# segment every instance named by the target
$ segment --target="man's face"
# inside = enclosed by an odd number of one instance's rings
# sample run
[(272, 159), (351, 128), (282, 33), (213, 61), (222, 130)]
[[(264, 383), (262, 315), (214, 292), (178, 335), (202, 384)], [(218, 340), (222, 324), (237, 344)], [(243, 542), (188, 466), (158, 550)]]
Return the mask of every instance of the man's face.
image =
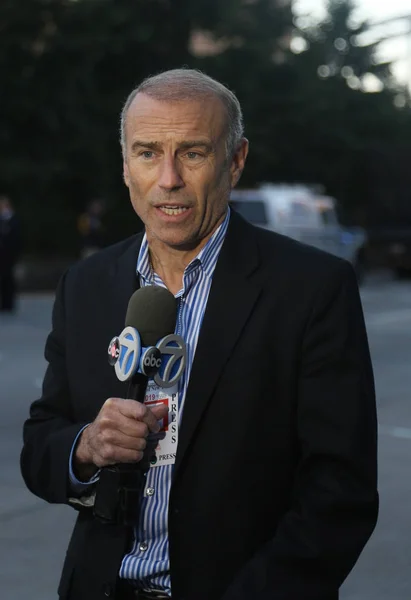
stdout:
[(129, 109), (126, 120), (126, 143), (124, 163), (124, 180), (129, 189), (132, 204), (136, 212), (145, 224), (149, 240), (155, 239), (170, 247), (189, 250), (195, 248), (214, 231), (226, 211), (231, 188), (237, 183), (245, 163), (248, 145), (245, 140), (233, 159), (228, 162), (226, 154), (226, 124), (224, 107), (218, 98), (211, 97), (201, 100), (170, 102), (159, 101), (144, 94), (138, 94)]

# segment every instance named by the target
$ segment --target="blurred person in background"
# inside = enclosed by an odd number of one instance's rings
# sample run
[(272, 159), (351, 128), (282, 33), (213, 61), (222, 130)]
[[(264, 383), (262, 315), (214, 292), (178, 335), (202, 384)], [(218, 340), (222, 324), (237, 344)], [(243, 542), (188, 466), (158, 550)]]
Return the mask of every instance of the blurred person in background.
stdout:
[(4, 312), (13, 312), (16, 307), (16, 296), (17, 292), (16, 279), (16, 267), (21, 251), (21, 236), (20, 223), (9, 198), (5, 196), (0, 196), (0, 310)]
[(95, 198), (88, 203), (85, 212), (80, 215), (78, 221), (78, 230), (80, 238), (81, 249), (80, 252), (83, 259), (93, 254), (104, 247), (105, 230), (103, 222), (103, 217), (105, 210), (105, 203), (99, 198)]
[[(253, 226), (228, 207), (230, 194), (244, 170), (249, 144), (243, 134), (242, 111), (236, 96), (222, 84), (198, 71), (183, 69), (165, 72), (148, 79), (130, 94), (122, 112), (122, 142), (125, 180), (134, 209), (145, 224), (145, 230), (70, 267), (59, 284), (53, 311), (53, 327), (46, 344), (47, 369), (41, 398), (33, 403), (24, 430), (21, 470), (29, 490), (49, 502), (69, 504), (79, 512), (65, 560), (58, 593), (63, 600), (145, 599), (202, 600), (334, 600), (374, 529), (378, 514), (376, 420), (373, 373), (358, 287), (352, 266), (346, 261), (273, 232)], [(127, 385), (117, 379), (107, 359), (107, 343), (123, 329), (128, 301), (136, 289), (152, 284), (167, 287), (178, 301), (178, 332), (188, 344), (188, 361), (178, 388), (178, 447), (168, 466), (154, 460), (147, 474), (140, 498), (138, 518), (132, 525), (98, 519), (93, 508), (103, 470), (119, 463), (138, 465), (144, 455), (148, 433), (157, 431), (168, 410), (161, 403), (152, 408), (127, 396)], [(170, 393), (153, 384), (151, 396)]]

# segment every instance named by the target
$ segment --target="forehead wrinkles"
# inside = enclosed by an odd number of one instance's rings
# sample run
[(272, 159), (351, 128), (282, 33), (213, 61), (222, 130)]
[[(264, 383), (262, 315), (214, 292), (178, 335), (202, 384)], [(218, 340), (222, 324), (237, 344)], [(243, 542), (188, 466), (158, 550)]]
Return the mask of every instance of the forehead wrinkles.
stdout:
[[(217, 139), (225, 132), (225, 111), (218, 99), (199, 101), (163, 102), (146, 96), (139, 101), (138, 97), (129, 110), (126, 124), (129, 135), (140, 137), (144, 134), (173, 136), (175, 134), (185, 137), (203, 137)], [(216, 101), (218, 102), (218, 107), (224, 110), (217, 110)]]

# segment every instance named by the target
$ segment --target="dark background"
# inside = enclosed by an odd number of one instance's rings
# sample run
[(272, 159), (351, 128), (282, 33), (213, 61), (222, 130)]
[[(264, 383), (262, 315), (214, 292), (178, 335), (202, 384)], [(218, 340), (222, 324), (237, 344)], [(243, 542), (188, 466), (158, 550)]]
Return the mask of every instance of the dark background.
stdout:
[[(358, 45), (369, 25), (347, 26), (354, 7), (348, 1), (331, 0), (327, 18), (313, 27), (298, 29), (290, 3), (278, 0), (85, 0), (1, 0), (0, 13), (0, 191), (12, 198), (23, 225), (25, 255), (32, 257), (74, 258), (78, 252), (77, 218), (91, 198), (99, 196), (106, 202), (106, 244), (135, 232), (141, 225), (131, 208), (123, 181), (119, 137), (119, 113), (129, 92), (144, 77), (168, 68), (185, 66), (202, 69), (234, 89), (242, 104), (251, 151), (241, 184), (248, 187), (266, 181), (317, 183), (338, 200), (341, 223), (366, 227), (372, 236), (381, 235), (381, 227), (411, 227), (411, 170), (408, 165), (411, 148), (411, 111), (408, 91), (392, 78), (390, 66), (376, 61), (377, 44)], [(363, 75), (373, 72), (383, 84), (379, 93), (365, 93), (360, 85)], [(305, 52), (291, 52), (290, 41), (297, 36), (307, 40)]]

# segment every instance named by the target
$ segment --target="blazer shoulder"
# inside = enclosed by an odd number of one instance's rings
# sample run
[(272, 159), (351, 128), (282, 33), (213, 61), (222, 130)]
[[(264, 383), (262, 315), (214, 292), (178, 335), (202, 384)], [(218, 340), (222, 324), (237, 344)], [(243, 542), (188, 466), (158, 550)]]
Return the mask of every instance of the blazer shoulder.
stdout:
[(84, 259), (79, 260), (71, 265), (62, 277), (64, 281), (66, 289), (76, 289), (95, 287), (100, 285), (111, 275), (116, 271), (120, 262), (132, 266), (137, 264), (138, 253), (143, 236), (141, 232), (126, 239), (109, 246)]
[(281, 272), (282, 276), (315, 286), (322, 284), (329, 278), (340, 280), (355, 277), (354, 269), (350, 262), (342, 258), (308, 244), (303, 243), (281, 234), (256, 227), (256, 238), (260, 251), (261, 263), (265, 272), (277, 273)]

